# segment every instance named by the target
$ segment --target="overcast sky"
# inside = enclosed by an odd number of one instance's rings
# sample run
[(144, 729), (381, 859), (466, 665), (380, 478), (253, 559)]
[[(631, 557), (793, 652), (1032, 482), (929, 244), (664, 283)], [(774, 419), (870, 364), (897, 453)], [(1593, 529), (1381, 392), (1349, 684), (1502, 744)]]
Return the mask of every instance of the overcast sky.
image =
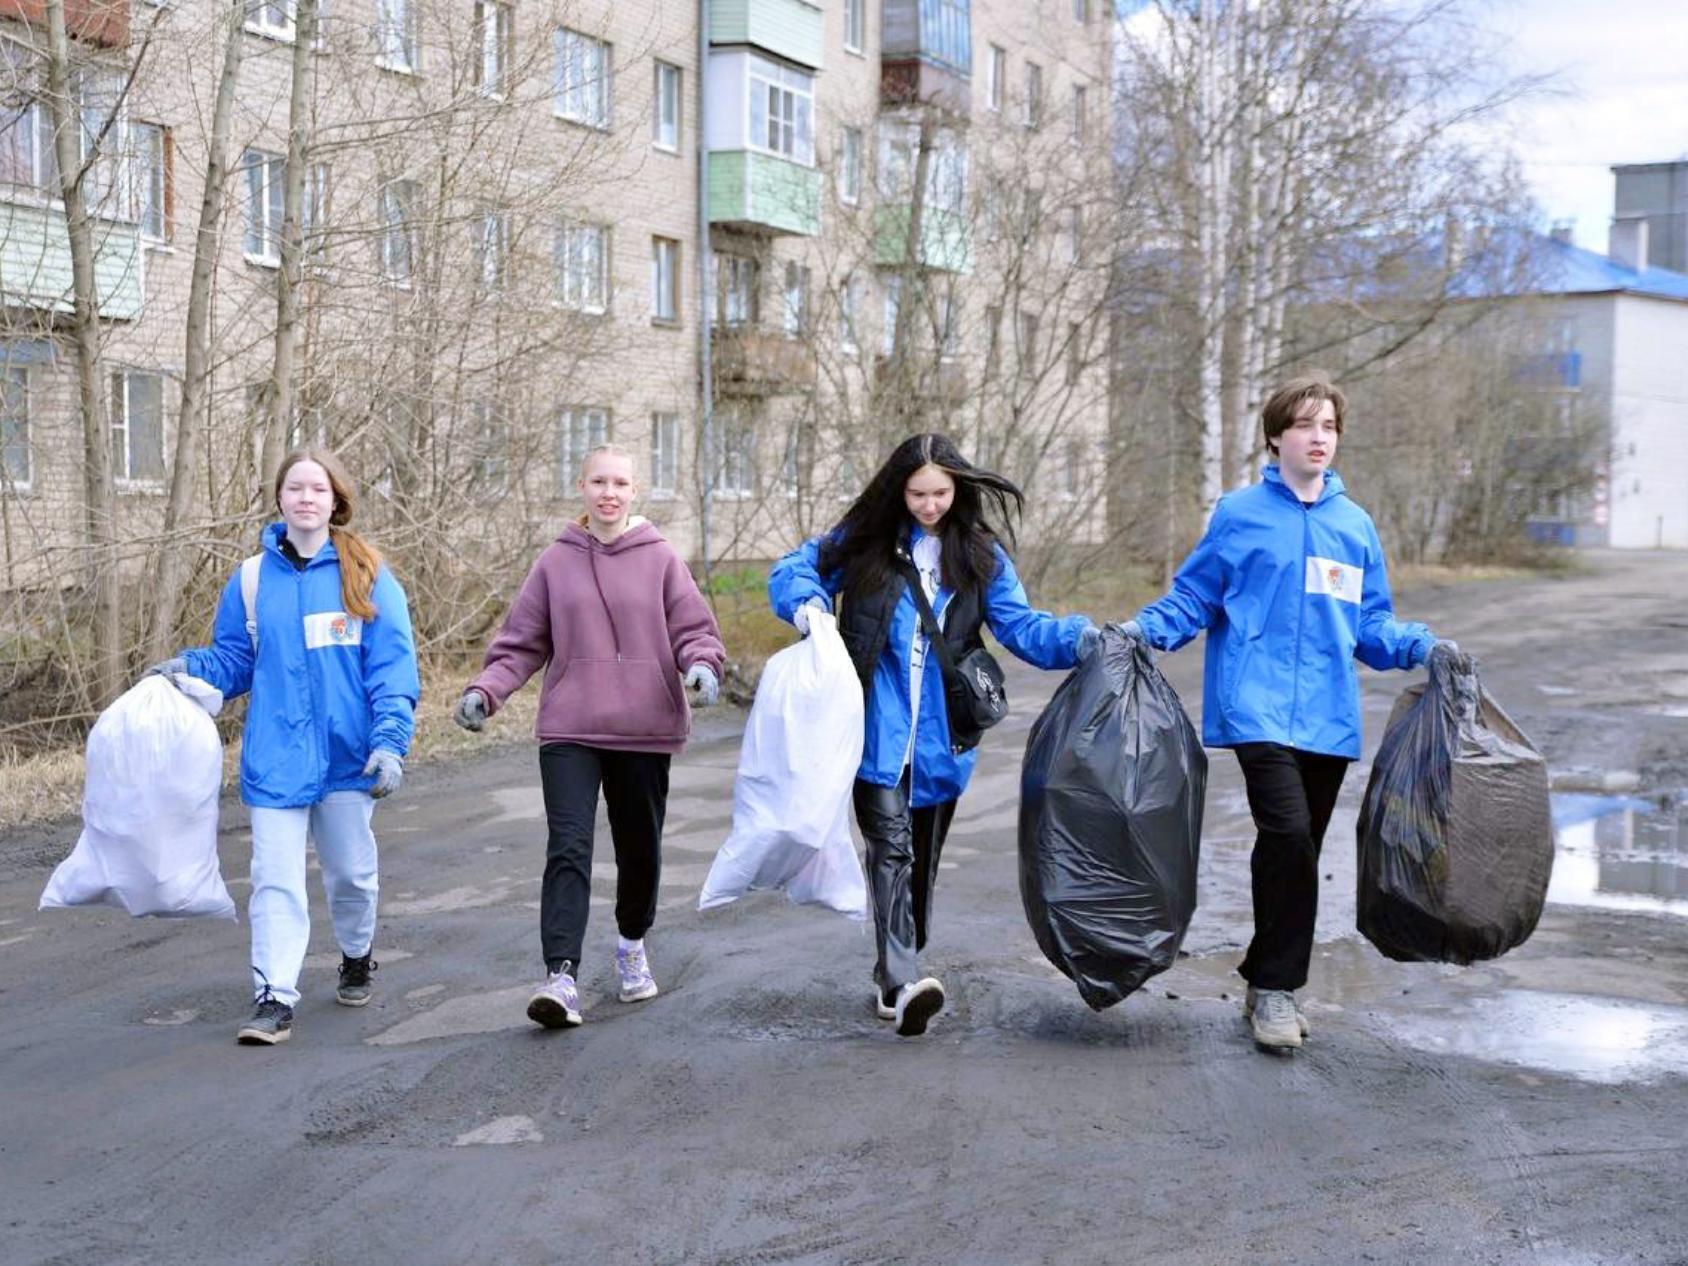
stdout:
[(1603, 251), (1612, 207), (1612, 179), (1607, 168), (1614, 163), (1664, 161), (1688, 156), (1688, 0), (1498, 0), (1491, 11), (1494, 23), (1510, 44), (1516, 72), (1561, 71), (1570, 95), (1521, 107), (1513, 140), (1547, 218), (1574, 218), (1577, 244)]

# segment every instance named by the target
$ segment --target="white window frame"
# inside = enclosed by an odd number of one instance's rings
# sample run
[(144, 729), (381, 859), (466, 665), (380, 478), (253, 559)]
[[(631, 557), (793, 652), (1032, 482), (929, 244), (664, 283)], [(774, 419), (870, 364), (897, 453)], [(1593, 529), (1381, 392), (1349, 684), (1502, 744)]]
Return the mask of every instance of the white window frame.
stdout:
[(587, 454), (610, 439), (610, 412), (606, 407), (577, 405), (565, 408), (559, 418), (558, 450), (559, 486), (563, 496), (574, 496), (582, 464)]
[(507, 494), (510, 488), (510, 427), (507, 415), (500, 405), (480, 400), (470, 406), (473, 426), (470, 471), (470, 487), (474, 496), (483, 501), (497, 501)]
[(782, 332), (787, 339), (806, 339), (810, 333), (811, 271), (807, 264), (796, 260), (786, 260), (784, 271), (781, 312)]
[[(7, 365), (0, 372), (0, 495), (8, 493), (29, 494), (33, 489), (34, 461), (32, 426), (30, 412), (30, 377), (27, 365)], [(5, 454), (8, 447), (22, 451), (23, 473), (21, 478), (7, 472)], [(9, 425), (12, 429), (13, 438), (8, 445), (4, 428)], [(9, 407), (16, 404), (16, 414), (11, 414)]]
[(654, 64), (653, 87), (652, 147), (667, 153), (678, 154), (683, 104), (683, 71), (681, 67), (658, 59)]
[(387, 283), (404, 288), (410, 288), (417, 268), (416, 203), (419, 193), (417, 182), (405, 179), (388, 181), (377, 191), (378, 213), (378, 254), (382, 273)]
[(648, 493), (653, 498), (669, 499), (677, 496), (680, 465), (680, 421), (678, 412), (659, 410), (652, 413), (650, 446), (651, 454), (650, 478)]
[(565, 218), (554, 229), (553, 257), (556, 276), (557, 304), (563, 308), (589, 315), (604, 315), (609, 307), (610, 231), (606, 225)]
[[(86, 168), (82, 182), (83, 199), (89, 214), (108, 220), (134, 222), (135, 204), (129, 155), (127, 81), (123, 68), (102, 61), (80, 65), (72, 73), (78, 123), (79, 154)], [(99, 153), (93, 152), (98, 141)]]
[(1082, 206), (1075, 203), (1068, 207), (1067, 217), (1068, 263), (1074, 266), (1081, 265), (1083, 261), (1084, 231)]
[(609, 43), (572, 28), (557, 27), (554, 34), (553, 109), (555, 117), (602, 130), (610, 127), (613, 64), (612, 47)]
[(862, 149), (862, 129), (854, 127), (843, 127), (840, 131), (837, 180), (837, 191), (840, 202), (851, 207), (859, 205), (861, 193)]
[(476, 265), (476, 282), (482, 294), (490, 296), (502, 294), (508, 284), (510, 259), (511, 215), (507, 209), (496, 206), (484, 206), (477, 210), (471, 222), (472, 241)]
[(679, 240), (660, 236), (652, 236), (651, 318), (654, 323), (666, 325), (678, 325), (680, 321), (681, 282), (681, 244)]
[(1072, 0), (1072, 13), (1075, 24), (1082, 25), (1088, 25), (1090, 21), (1090, 7), (1089, 0)]
[(714, 496), (724, 500), (740, 500), (755, 497), (757, 480), (756, 461), (756, 433), (753, 423), (744, 417), (723, 411), (715, 413), (712, 431), (711, 477)]
[(806, 472), (813, 469), (814, 432), (795, 420), (787, 426), (783, 448), (779, 479), (780, 491), (788, 498), (795, 499), (800, 495)]
[(843, 45), (846, 52), (865, 56), (865, 18), (866, 0), (843, 0)]
[(308, 264), (320, 268), (327, 264), (329, 253), (328, 230), (332, 213), (332, 197), (333, 185), (331, 165), (325, 162), (307, 163), (301, 201), (301, 233), (304, 257)]
[[(157, 123), (137, 121), (131, 124), (131, 181), (135, 203), (135, 217), (142, 241), (161, 247), (170, 241), (172, 227), (169, 216), (171, 187), (169, 127)], [(156, 224), (148, 223), (156, 213)]]
[[(108, 372), (108, 384), (113, 393), (113, 409), (109, 428), (113, 451), (113, 485), (117, 490), (127, 492), (163, 492), (168, 471), (169, 433), (169, 413), (166, 401), (166, 377), (160, 372), (117, 365)], [(132, 440), (134, 429), (132, 421), (132, 384), (138, 377), (156, 380), (158, 392), (158, 475), (152, 478), (136, 477)], [(122, 435), (121, 452), (118, 448), (118, 434)]]
[(815, 96), (813, 75), (753, 54), (747, 57), (746, 128), (747, 148), (809, 167), (814, 167), (814, 144)]
[(380, 68), (403, 74), (416, 74), (421, 70), (422, 48), (420, 33), (420, 10), (417, 0), (375, 0), (375, 30), (377, 45), (376, 65)]
[(851, 274), (844, 279), (839, 291), (840, 325), (839, 329), (840, 349), (846, 356), (854, 357), (860, 354), (859, 324), (861, 283), (857, 274)]
[(251, 33), (282, 42), (291, 43), (295, 37), (295, 0), (267, 0), (249, 8), (243, 29)]
[(1007, 49), (993, 43), (988, 46), (986, 81), (986, 107), (990, 112), (1000, 114), (1003, 107), (1007, 62)]
[(711, 253), (711, 260), (717, 272), (717, 322), (726, 329), (753, 328), (760, 320), (760, 264), (754, 257), (722, 251)]
[(900, 313), (902, 276), (898, 274), (891, 274), (886, 280), (883, 297), (881, 350), (883, 355), (888, 357), (894, 355), (896, 348), (896, 330)]
[[(243, 258), (249, 263), (270, 268), (279, 268), (283, 213), (283, 182), (285, 171), (285, 156), (248, 147), (241, 156), (243, 223), (242, 248)], [(254, 185), (255, 173), (259, 182)]]
[(504, 100), (507, 90), (507, 82), (513, 58), (513, 7), (502, 0), (476, 0), (473, 31), (476, 47), (476, 89), (482, 96), (495, 100)]
[(1024, 93), (1022, 123), (1027, 130), (1037, 130), (1042, 124), (1043, 69), (1040, 64), (1028, 60), (1024, 67)]

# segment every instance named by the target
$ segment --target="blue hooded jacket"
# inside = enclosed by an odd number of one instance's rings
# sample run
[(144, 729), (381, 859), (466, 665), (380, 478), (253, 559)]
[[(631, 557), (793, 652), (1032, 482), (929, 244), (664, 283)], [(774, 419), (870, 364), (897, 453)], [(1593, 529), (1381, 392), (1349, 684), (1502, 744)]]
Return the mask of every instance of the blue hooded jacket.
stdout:
[(404, 757), (409, 748), (420, 686), (406, 596), (386, 566), (380, 567), (371, 596), (377, 618), (364, 622), (344, 612), (338, 556), (331, 540), (299, 571), (279, 550), (286, 526), (277, 522), (265, 528), (256, 611), (258, 638), (256, 657), (249, 637), (238, 569), (225, 587), (216, 612), (211, 646), (183, 652), (190, 674), (215, 685), (227, 698), (252, 691), (244, 729), (241, 768), (242, 801), (253, 807), (288, 808), (317, 804), (331, 791), (368, 790), (374, 779), (362, 772), (372, 749), (383, 748)]
[[(906, 585), (893, 613), (885, 648), (876, 664), (866, 704), (863, 756), (857, 778), (875, 785), (893, 787), (901, 780), (914, 712), (909, 692), (912, 647), (920, 618)], [(1065, 669), (1074, 666), (1080, 634), (1090, 621), (1082, 615), (1060, 617), (1031, 608), (1008, 553), (996, 546), (997, 570), (982, 598), (984, 621), (998, 641), (1017, 657), (1042, 669)], [(942, 676), (936, 656), (928, 655), (922, 672), (917, 727), (911, 762), (910, 807), (919, 808), (956, 800), (966, 788), (976, 761), (977, 751), (953, 752)], [(769, 598), (774, 613), (788, 622), (801, 604), (819, 597), (831, 611), (832, 600), (842, 587), (842, 575), (835, 572), (823, 578), (818, 570), (822, 537), (815, 537), (780, 560), (769, 574)], [(954, 592), (941, 584), (932, 610), (940, 619)], [(911, 544), (925, 533), (916, 523)]]
[(1204, 676), (1203, 741), (1207, 746), (1228, 747), (1251, 742), (1271, 742), (1310, 752), (1357, 759), (1361, 751), (1359, 692), (1354, 658), (1377, 670), (1411, 668), (1423, 661), (1436, 639), (1424, 625), (1395, 620), (1382, 549), (1372, 518), (1348, 497), (1341, 477), (1329, 470), (1318, 502), (1305, 506), (1272, 464), (1259, 484), (1223, 496), (1215, 508), (1206, 533), (1177, 574), (1170, 592), (1135, 617), (1150, 645), (1173, 651), (1207, 630)]

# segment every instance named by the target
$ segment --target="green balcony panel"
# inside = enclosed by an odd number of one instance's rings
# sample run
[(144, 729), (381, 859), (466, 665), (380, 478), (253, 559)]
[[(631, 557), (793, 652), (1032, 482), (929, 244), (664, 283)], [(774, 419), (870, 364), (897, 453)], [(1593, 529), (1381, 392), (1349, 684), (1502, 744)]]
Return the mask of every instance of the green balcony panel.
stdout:
[[(969, 273), (973, 265), (969, 223), (964, 215), (951, 211), (926, 208), (921, 217), (921, 239), (915, 262), (926, 268), (955, 273)], [(906, 262), (911, 205), (904, 203), (881, 206), (875, 210), (875, 263), (883, 265), (897, 265)]]
[(806, 0), (714, 0), (711, 12), (711, 43), (719, 45), (750, 45), (817, 71), (822, 67), (824, 28), (822, 8)]
[[(68, 314), (74, 310), (72, 267), (67, 221), (61, 207), (0, 202), (0, 303), (7, 307)], [(143, 271), (144, 256), (136, 226), (98, 219), (94, 220), (96, 293), (103, 319), (134, 320), (140, 316), (144, 301)]]
[(712, 151), (709, 158), (708, 209), (711, 224), (736, 225), (781, 234), (816, 236), (820, 229), (821, 171), (770, 155), (742, 150), (738, 151)]

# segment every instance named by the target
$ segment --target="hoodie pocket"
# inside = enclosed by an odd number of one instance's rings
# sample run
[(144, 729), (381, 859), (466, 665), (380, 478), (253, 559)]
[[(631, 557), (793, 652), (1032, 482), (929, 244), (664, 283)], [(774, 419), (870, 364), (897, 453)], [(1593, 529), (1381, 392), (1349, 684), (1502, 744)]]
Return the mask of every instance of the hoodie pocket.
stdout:
[(542, 722), (546, 728), (577, 735), (634, 738), (670, 737), (684, 730), (676, 689), (671, 689), (663, 666), (655, 660), (571, 659), (556, 686), (554, 700), (548, 702)]

